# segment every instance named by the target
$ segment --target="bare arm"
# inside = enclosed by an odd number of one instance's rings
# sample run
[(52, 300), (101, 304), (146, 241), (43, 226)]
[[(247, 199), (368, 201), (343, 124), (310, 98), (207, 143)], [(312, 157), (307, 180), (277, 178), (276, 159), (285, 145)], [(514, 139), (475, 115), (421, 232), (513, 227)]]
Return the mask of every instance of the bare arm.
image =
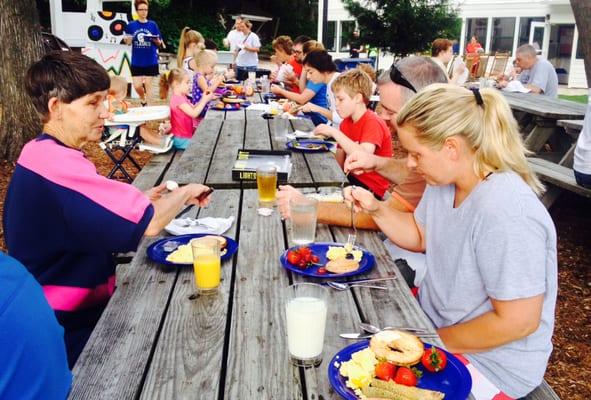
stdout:
[[(152, 202), (154, 209), (154, 214), (145, 232), (145, 236), (154, 236), (160, 233), (163, 228), (171, 221), (186, 204), (194, 204), (200, 206), (206, 206), (209, 202), (209, 198), (203, 199), (198, 199), (198, 197), (209, 189), (208, 187), (200, 184), (189, 184), (164, 195), (156, 194), (151, 194)], [(161, 191), (165, 188), (164, 184), (156, 188)]]
[(385, 202), (376, 200), (372, 193), (362, 188), (356, 187), (349, 187), (345, 189), (345, 199), (354, 202), (357, 211), (363, 211), (367, 213), (371, 216), (382, 232), (393, 242), (399, 246), (408, 250), (418, 252), (424, 252), (426, 244), (424, 229), (417, 223), (412, 213), (405, 212), (401, 212), (388, 206)]
[(209, 101), (211, 101), (214, 97), (213, 92), (205, 92), (198, 103), (193, 106), (187, 103), (184, 103), (179, 106), (179, 109), (189, 116), (193, 118), (197, 118), (201, 113)]
[(396, 183), (402, 183), (409, 173), (406, 158), (401, 159), (397, 159), (386, 157), (382, 157), (362, 151), (354, 151), (349, 153), (344, 165), (344, 171), (349, 172), (350, 171), (355, 174), (360, 174), (364, 172), (375, 171), (390, 181)]
[[(376, 144), (365, 142), (361, 143), (357, 143), (352, 140), (346, 135), (338, 129), (331, 127), (325, 124), (320, 124), (315, 128), (314, 133), (320, 135), (327, 137), (333, 137), (339, 144), (346, 154), (354, 153), (352, 152), (357, 151), (364, 151), (370, 154), (373, 154), (376, 148)], [(341, 167), (343, 164), (341, 162)]]
[(331, 110), (323, 107), (321, 107), (315, 104), (308, 102), (301, 109), (302, 112), (316, 112), (322, 115), (331, 121), (332, 121), (333, 117), (332, 112)]
[(538, 94), (542, 94), (543, 92), (543, 90), (537, 86), (532, 84), (525, 85), (525, 87), (529, 89), (530, 89), (532, 93)]
[(527, 298), (505, 301), (490, 299), (494, 310), (466, 322), (438, 329), (438, 333), (448, 350), (453, 353), (473, 353), (485, 351), (523, 338), (536, 331), (540, 323), (543, 303), (543, 294)]
[(288, 99), (296, 102), (301, 105), (305, 104), (311, 100), (315, 96), (315, 92), (310, 89), (306, 89), (301, 93), (291, 92), (280, 87), (276, 85), (271, 86), (271, 91), (276, 94), (278, 94)]

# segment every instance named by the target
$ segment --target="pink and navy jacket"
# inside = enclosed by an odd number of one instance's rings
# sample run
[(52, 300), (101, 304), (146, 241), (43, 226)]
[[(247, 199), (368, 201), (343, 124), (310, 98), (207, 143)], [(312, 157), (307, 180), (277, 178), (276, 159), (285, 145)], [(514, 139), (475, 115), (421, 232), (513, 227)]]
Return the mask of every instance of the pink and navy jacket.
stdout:
[(67, 340), (68, 331), (94, 327), (113, 292), (115, 281), (115, 264), (112, 253), (132, 251), (136, 249), (154, 213), (153, 207), (147, 197), (135, 187), (100, 176), (95, 167), (80, 151), (66, 146), (50, 135), (42, 134), (25, 145), (18, 160), (7, 194), (4, 207), (4, 231), (9, 254), (24, 264), (42, 286), (44, 293), (58, 320), (65, 327)]

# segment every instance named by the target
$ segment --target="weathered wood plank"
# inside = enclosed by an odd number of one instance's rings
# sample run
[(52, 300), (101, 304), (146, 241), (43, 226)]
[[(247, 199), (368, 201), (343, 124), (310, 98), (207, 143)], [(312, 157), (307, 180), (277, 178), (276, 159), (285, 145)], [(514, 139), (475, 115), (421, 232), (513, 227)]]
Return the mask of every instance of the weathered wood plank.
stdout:
[(146, 247), (156, 239), (143, 239), (134, 258), (117, 284), (117, 288), (73, 370), (75, 376), (69, 399), (134, 399), (139, 394), (143, 374), (146, 369), (161, 321), (164, 317), (168, 299), (176, 281), (176, 272), (166, 273), (161, 266), (150, 261), (146, 255)]
[(584, 120), (558, 120), (556, 125), (560, 126), (574, 130), (579, 131), (581, 131), (583, 127)]
[[(243, 119), (226, 119), (223, 124), (215, 150), (212, 159), (206, 180), (206, 184), (216, 187), (226, 187), (235, 188), (240, 187), (240, 182), (232, 180), (231, 173), (231, 169), (237, 155), (238, 149), (243, 148), (245, 127), (245, 120)], [(235, 111), (233, 115), (239, 113), (244, 113), (241, 111)]]
[[(398, 279), (384, 283), (392, 290), (384, 291), (362, 289), (352, 289), (355, 291), (364, 320), (379, 326), (392, 326), (401, 325), (423, 327), (435, 332), (434, 327), (420, 307), (415, 298), (411, 295), (410, 290), (381, 240), (374, 232), (357, 230), (357, 244), (367, 249), (373, 253), (376, 259), (376, 265), (372, 271), (365, 276), (370, 277), (379, 277), (395, 275)], [(348, 228), (332, 227), (338, 242), (345, 242), (347, 236), (352, 230)], [(440, 340), (427, 340), (436, 344), (441, 344)]]
[(133, 181), (132, 185), (143, 191), (145, 191), (155, 186), (159, 178), (168, 166), (168, 165), (172, 163), (175, 158), (181, 156), (175, 151), (173, 150), (167, 153), (154, 155), (150, 161), (145, 165)]
[[(295, 186), (313, 186), (313, 181), (303, 153), (297, 152), (292, 152), (291, 158), (292, 164), (292, 171), (289, 180), (289, 184)], [(274, 150), (286, 150), (286, 143), (287, 141), (285, 137), (281, 138), (278, 137), (275, 132), (275, 126), (269, 122), (269, 127), (271, 138), (271, 145)], [(294, 131), (291, 122), (288, 126), (288, 131), (292, 132)]]
[[(356, 332), (358, 325), (361, 320), (351, 291), (337, 291), (327, 287), (329, 291), (329, 295), (327, 303), (327, 321), (325, 331), (325, 337), (323, 351), (323, 362), (318, 368), (308, 368), (304, 370), (306, 386), (306, 392), (309, 399), (331, 398), (336, 397), (330, 385), (326, 371), (328, 363), (335, 354), (351, 342), (339, 337), (339, 333), (348, 332)], [(320, 223), (317, 228), (316, 241), (332, 242), (333, 238), (328, 226)], [(323, 280), (310, 279), (296, 274), (292, 274), (294, 283), (299, 282), (322, 282)], [(295, 244), (289, 242), (290, 247)]]
[[(161, 399), (184, 398), (217, 399), (222, 365), (222, 357), (228, 312), (228, 304), (233, 266), (233, 258), (222, 264), (222, 281), (217, 293), (190, 299), (195, 292), (194, 273), (190, 266), (181, 269), (148, 374), (141, 395), (141, 399)], [(238, 221), (240, 190), (220, 190), (213, 193), (210, 206), (200, 210), (199, 216), (229, 217), (233, 215)], [(236, 222), (225, 235), (236, 238)]]
[(528, 395), (526, 397), (527, 400), (560, 400), (560, 398), (548, 384), (546, 381), (543, 381), (541, 385), (539, 386), (532, 392)]
[(214, 118), (216, 119), (205, 119), (200, 123), (195, 134), (191, 140), (189, 147), (183, 152), (181, 157), (178, 162), (174, 163), (166, 174), (165, 179), (171, 179), (181, 183), (205, 183), (206, 177), (217, 140), (223, 123), (222, 119)]
[(239, 238), (241, 247), (238, 253), (232, 315), (232, 323), (229, 341), (229, 355), (227, 364), (224, 399), (302, 399), (302, 393), (298, 369), (290, 366), (288, 358), (283, 298), (283, 291), (288, 285), (288, 274), (280, 267), (278, 259), (284, 248), (284, 238), (281, 222), (277, 214), (267, 217), (257, 215), (257, 190), (244, 190)]
[(528, 158), (530, 165), (536, 174), (538, 174), (542, 180), (554, 185), (586, 197), (591, 197), (591, 189), (587, 189), (577, 184), (575, 179), (573, 170), (569, 168), (538, 158)]
[(269, 150), (271, 149), (271, 143), (269, 135), (269, 128), (266, 120), (260, 116), (260, 111), (246, 111), (246, 124), (245, 133), (244, 148), (248, 149)]
[(502, 93), (512, 109), (522, 111), (542, 117), (556, 120), (561, 119), (580, 119), (584, 117), (586, 105), (584, 104), (561, 99), (556, 99), (546, 96), (527, 94), (503, 92)]

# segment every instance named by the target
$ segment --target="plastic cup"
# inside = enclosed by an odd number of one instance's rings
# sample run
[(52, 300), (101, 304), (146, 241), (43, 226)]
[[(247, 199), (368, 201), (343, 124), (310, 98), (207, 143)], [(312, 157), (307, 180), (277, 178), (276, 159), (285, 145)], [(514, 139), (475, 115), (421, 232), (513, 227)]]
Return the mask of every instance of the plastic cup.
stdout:
[(315, 239), (317, 220), (317, 213), (318, 201), (315, 199), (304, 197), (295, 197), (290, 199), (289, 203), (291, 218), (291, 234), (292, 242), (299, 245), (303, 245), (313, 243)]
[(276, 199), (277, 175), (277, 167), (271, 164), (258, 167), (256, 171), (259, 207), (264, 208), (270, 208), (274, 206)]
[(311, 283), (298, 283), (288, 287), (285, 292), (285, 301), (288, 347), (292, 364), (305, 367), (316, 367), (321, 365), (326, 323), (328, 289), (320, 285)]
[(271, 124), (271, 128), (275, 139), (281, 141), (286, 141), (288, 131), (289, 119), (278, 115), (270, 120)]
[(219, 287), (221, 279), (221, 264), (219, 242), (215, 239), (204, 239), (200, 238), (191, 240), (190, 244), (192, 249), (196, 288), (201, 293), (208, 293), (213, 292)]

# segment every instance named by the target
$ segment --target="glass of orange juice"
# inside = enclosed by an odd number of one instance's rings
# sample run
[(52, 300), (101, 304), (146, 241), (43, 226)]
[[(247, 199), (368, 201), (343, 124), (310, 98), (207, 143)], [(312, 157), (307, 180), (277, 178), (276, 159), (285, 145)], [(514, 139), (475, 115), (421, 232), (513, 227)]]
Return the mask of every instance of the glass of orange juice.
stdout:
[(190, 241), (193, 254), (193, 261), (194, 267), (196, 288), (202, 293), (214, 292), (219, 286), (221, 278), (221, 266), (219, 242), (215, 239), (207, 238), (197, 238)]
[(266, 164), (258, 167), (256, 171), (257, 183), (259, 206), (270, 208), (275, 204), (276, 197), (277, 177), (277, 167), (272, 164)]

